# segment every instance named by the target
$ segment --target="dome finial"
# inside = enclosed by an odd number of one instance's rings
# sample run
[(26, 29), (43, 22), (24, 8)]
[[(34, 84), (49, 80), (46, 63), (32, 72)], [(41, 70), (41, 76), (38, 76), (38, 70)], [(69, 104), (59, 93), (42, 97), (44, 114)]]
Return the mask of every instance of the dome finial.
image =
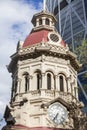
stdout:
[(43, 11), (46, 11), (46, 0), (43, 0)]

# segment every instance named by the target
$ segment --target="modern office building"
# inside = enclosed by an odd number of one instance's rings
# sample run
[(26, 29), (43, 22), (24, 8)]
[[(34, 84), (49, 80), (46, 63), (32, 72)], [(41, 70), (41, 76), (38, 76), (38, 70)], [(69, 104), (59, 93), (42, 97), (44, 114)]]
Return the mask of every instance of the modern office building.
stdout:
[(56, 16), (57, 20), (56, 29), (57, 27), (58, 31), (61, 35), (65, 42), (68, 43), (68, 44), (70, 48), (70, 50), (74, 51), (76, 46), (77, 47), (80, 43), (81, 45), (82, 40), (86, 38), (87, 36), (87, 7), (86, 9), (87, 5), (87, 0), (46, 0), (46, 9), (50, 12), (54, 14)]
[[(49, 12), (53, 13), (55, 16), (57, 20), (57, 22), (56, 27), (58, 31), (61, 35), (65, 42), (69, 44), (68, 45), (70, 49), (70, 50), (74, 52), (76, 47), (82, 43), (83, 39), (86, 39), (87, 37), (87, 0), (46, 0), (46, 10)], [(84, 81), (83, 78), (83, 74), (85, 73), (82, 73), (82, 75), (81, 73), (79, 77), (78, 75), (78, 80), (80, 84), (79, 85), (84, 88), (85, 85), (83, 84), (87, 84), (87, 80), (84, 76)], [(86, 106), (87, 104), (87, 94), (86, 90), (82, 90), (82, 93), (79, 94), (79, 98), (85, 103)], [(87, 70), (86, 72), (85, 75), (87, 72)]]

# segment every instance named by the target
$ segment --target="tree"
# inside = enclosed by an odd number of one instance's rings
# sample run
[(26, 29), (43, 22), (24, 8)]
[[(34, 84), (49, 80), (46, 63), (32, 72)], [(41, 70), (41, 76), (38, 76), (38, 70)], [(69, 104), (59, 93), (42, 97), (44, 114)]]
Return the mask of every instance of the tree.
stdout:
[[(87, 39), (85, 40), (83, 40), (82, 44), (76, 48), (75, 52), (77, 55), (79, 61), (83, 66), (81, 71), (84, 71), (85, 73), (79, 76), (80, 81), (82, 84), (84, 90), (87, 94), (87, 71), (86, 72), (83, 70), (87, 70), (87, 43)], [(79, 95), (81, 91), (81, 90), (79, 87)]]
[(79, 62), (84, 65), (83, 66), (86, 70), (87, 68), (87, 39), (85, 40), (83, 40), (82, 44), (76, 48), (75, 53), (77, 54)]

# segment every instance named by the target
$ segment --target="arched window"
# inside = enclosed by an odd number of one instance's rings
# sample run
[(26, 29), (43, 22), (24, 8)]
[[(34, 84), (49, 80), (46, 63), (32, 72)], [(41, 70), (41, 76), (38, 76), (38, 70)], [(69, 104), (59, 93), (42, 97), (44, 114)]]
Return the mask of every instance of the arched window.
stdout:
[(13, 78), (12, 85), (11, 97), (12, 99), (14, 96), (14, 80)]
[(64, 82), (62, 74), (61, 76), (59, 76), (60, 89), (60, 91), (64, 91)]
[(39, 25), (42, 25), (42, 19), (39, 19)]
[(33, 79), (32, 86), (33, 84), (32, 90), (39, 90), (42, 86), (42, 78), (41, 71), (40, 70), (36, 70), (33, 75)]
[(12, 88), (14, 94), (18, 93), (17, 92), (18, 82), (17, 78), (18, 79), (16, 75), (13, 79)]
[(51, 90), (51, 74), (49, 72), (47, 75), (47, 89), (50, 90)]
[(29, 89), (29, 75), (30, 74), (26, 73), (24, 75), (24, 81), (25, 91), (26, 93)]
[(41, 77), (41, 73), (37, 73), (37, 89), (38, 91), (41, 87), (42, 78)]
[(15, 79), (15, 93), (17, 93), (17, 86), (18, 84), (17, 79)]
[(12, 86), (11, 97), (12, 99), (15, 95), (17, 89), (15, 89), (15, 79), (13, 77)]
[(46, 25), (49, 25), (49, 20), (50, 19), (46, 18)]

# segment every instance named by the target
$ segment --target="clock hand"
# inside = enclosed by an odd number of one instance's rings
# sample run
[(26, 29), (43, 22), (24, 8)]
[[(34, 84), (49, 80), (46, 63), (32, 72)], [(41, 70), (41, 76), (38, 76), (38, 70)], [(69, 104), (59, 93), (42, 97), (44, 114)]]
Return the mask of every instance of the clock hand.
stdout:
[(57, 118), (58, 114), (58, 112), (55, 117), (52, 119), (55, 120)]

